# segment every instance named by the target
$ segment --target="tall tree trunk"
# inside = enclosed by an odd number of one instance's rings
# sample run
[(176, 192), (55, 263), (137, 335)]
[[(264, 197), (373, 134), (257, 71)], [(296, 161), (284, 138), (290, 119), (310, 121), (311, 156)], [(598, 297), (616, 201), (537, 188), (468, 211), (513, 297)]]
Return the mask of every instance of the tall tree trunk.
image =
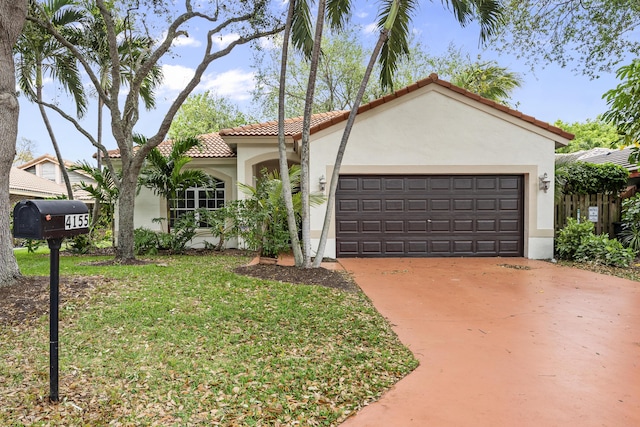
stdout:
[(73, 201), (73, 192), (65, 163), (60, 151), (56, 138), (49, 120), (44, 106), (42, 103), (43, 99), (42, 94), (42, 84), (40, 83), (42, 80), (41, 68), (39, 65), (37, 71), (39, 82), (36, 83), (37, 89), (37, 96), (39, 109), (49, 135), (61, 170), (67, 191), (68, 199)]
[[(97, 141), (99, 146), (103, 145), (102, 144), (103, 108), (103, 103), (102, 98), (98, 97), (97, 136)], [(99, 219), (100, 213), (100, 201), (96, 200), (93, 207), (92, 216), (92, 228), (96, 226)], [(102, 173), (102, 153), (100, 149), (97, 149), (96, 155), (97, 165), (98, 172)]]
[(116, 259), (120, 262), (126, 263), (135, 259), (134, 246), (134, 237), (133, 233), (134, 227), (134, 219), (135, 201), (137, 182), (140, 167), (131, 166), (131, 159), (123, 158), (123, 176), (119, 190), (118, 205), (118, 238), (116, 255)]
[(297, 223), (294, 210), (291, 183), (289, 177), (289, 169), (286, 150), (286, 143), (284, 131), (285, 111), (285, 97), (286, 71), (288, 58), (289, 40), (291, 32), (291, 28), (295, 7), (295, 0), (289, 1), (289, 8), (283, 37), (283, 41), (279, 89), (278, 120), (279, 164), (283, 190), (283, 195), (287, 212), (287, 218), (293, 254), (296, 266), (300, 267), (304, 264), (304, 259), (298, 235)]
[(309, 148), (311, 117), (316, 84), (316, 79), (318, 66), (321, 50), (322, 35), (324, 24), (326, 4), (325, 0), (319, 0), (313, 49), (310, 65), (310, 69), (305, 102), (301, 143), (301, 178), (300, 182), (302, 202), (302, 231), (304, 258), (303, 268), (311, 267), (310, 219), (310, 210), (309, 195), (310, 191), (309, 168), (310, 163), (309, 152)]
[(13, 48), (21, 32), (25, 21), (27, 6), (27, 0), (0, 0), (0, 64), (0, 177), (2, 177), (0, 185), (0, 209), (5, 213), (0, 216), (0, 287), (11, 283), (21, 275), (13, 252), (13, 244), (8, 213), (11, 209), (9, 182), (10, 171), (16, 152), (16, 146), (19, 110), (19, 106), (16, 94), (15, 68), (13, 54)]
[(329, 191), (326, 206), (325, 217), (316, 255), (313, 265), (315, 267), (319, 267), (323, 257), (329, 230), (335, 202), (335, 193), (336, 193), (340, 170), (347, 143), (356, 118), (358, 109), (361, 102), (373, 69), (381, 49), (388, 37), (388, 30), (382, 30), (369, 62), (362, 81), (350, 112), (336, 157), (334, 167), (329, 185)]

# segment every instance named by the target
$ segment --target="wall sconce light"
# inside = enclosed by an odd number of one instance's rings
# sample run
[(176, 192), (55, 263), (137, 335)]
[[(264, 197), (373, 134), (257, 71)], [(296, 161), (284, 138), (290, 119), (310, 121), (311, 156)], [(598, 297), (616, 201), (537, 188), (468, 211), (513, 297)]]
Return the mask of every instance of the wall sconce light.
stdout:
[(539, 188), (545, 192), (546, 193), (550, 187), (550, 178), (549, 180), (548, 175), (546, 172), (541, 176), (539, 178)]
[(321, 175), (319, 179), (319, 183), (320, 191), (325, 191), (326, 185), (326, 179), (324, 175)]

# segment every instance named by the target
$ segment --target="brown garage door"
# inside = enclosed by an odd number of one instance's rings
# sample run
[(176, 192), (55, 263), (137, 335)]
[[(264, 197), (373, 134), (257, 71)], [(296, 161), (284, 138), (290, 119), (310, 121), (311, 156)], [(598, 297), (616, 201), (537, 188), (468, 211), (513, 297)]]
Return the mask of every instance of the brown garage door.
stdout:
[(523, 177), (519, 175), (474, 175), (382, 176), (344, 175), (340, 177), (336, 198), (336, 222), (337, 256), (342, 257), (362, 256), (371, 257), (397, 257), (510, 256), (523, 256)]

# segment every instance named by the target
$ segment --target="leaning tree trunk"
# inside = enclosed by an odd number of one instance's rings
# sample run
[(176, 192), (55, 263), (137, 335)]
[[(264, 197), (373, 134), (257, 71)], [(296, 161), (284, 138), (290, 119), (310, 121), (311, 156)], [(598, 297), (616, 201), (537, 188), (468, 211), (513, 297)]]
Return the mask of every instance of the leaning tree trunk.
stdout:
[[(64, 181), (67, 191), (68, 199), (73, 201), (73, 192), (66, 166), (50, 122), (46, 113), (45, 107), (42, 103), (42, 85), (37, 85), (37, 94), (39, 109), (51, 141), (58, 160), (59, 166), (63, 176)], [(42, 73), (39, 69), (37, 73)]]
[(13, 244), (8, 213), (11, 209), (9, 182), (10, 171), (16, 152), (16, 147), (19, 107), (15, 89), (16, 85), (13, 52), (13, 47), (22, 30), (26, 16), (27, 0), (0, 0), (0, 64), (0, 178), (0, 208), (3, 213), (0, 217), (0, 286), (11, 284), (20, 273), (13, 251)]

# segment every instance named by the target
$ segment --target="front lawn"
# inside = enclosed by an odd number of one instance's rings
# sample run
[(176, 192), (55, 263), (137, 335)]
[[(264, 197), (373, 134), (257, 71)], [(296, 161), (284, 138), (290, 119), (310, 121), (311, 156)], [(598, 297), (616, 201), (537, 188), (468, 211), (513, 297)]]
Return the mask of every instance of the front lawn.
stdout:
[[(60, 310), (60, 404), (49, 404), (48, 319), (46, 314), (23, 322), (0, 322), (0, 425), (129, 426), (135, 425), (182, 426), (197, 425), (216, 426), (337, 425), (360, 407), (378, 398), (383, 392), (417, 366), (417, 361), (399, 342), (389, 326), (362, 293), (342, 291), (318, 286), (294, 285), (236, 275), (232, 270), (249, 259), (235, 256), (208, 255), (149, 258), (150, 264), (130, 266), (98, 266), (95, 262), (109, 258), (61, 256), (61, 288), (74, 277), (91, 277), (95, 287), (86, 288), (81, 297), (67, 297)], [(17, 253), (18, 261), (24, 275), (49, 275), (48, 255)]]

